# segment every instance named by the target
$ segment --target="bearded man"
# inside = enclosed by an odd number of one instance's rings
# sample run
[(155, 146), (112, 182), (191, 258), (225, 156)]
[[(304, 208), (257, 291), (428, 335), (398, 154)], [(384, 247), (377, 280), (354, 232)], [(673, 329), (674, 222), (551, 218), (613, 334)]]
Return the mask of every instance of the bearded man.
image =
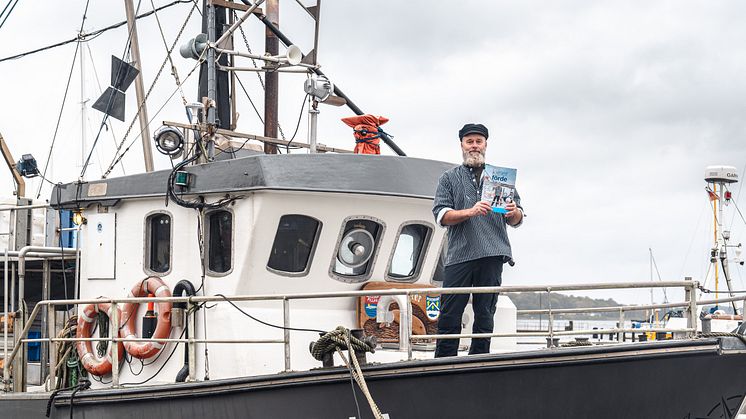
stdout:
[[(463, 164), (447, 171), (440, 177), (432, 211), (438, 225), (448, 228), (448, 247), (445, 262), (445, 274), (444, 287), (463, 287), (500, 286), (503, 264), (513, 259), (506, 226), (518, 227), (523, 221), (523, 211), (520, 205), (520, 196), (516, 193), (513, 201), (506, 204), (507, 214), (493, 213), (490, 203), (481, 201), (481, 177), (485, 162), (485, 155), (489, 133), (485, 125), (468, 123), (458, 132), (463, 156)], [(442, 304), (438, 325), (438, 334), (457, 334), (461, 333), (463, 312), (469, 299), (469, 294), (446, 294), (441, 297)], [(473, 333), (493, 333), (497, 294), (473, 294), (472, 303), (474, 314)], [(459, 339), (438, 339), (436, 347), (435, 357), (456, 356), (458, 349)], [(469, 354), (489, 353), (490, 338), (472, 339)]]

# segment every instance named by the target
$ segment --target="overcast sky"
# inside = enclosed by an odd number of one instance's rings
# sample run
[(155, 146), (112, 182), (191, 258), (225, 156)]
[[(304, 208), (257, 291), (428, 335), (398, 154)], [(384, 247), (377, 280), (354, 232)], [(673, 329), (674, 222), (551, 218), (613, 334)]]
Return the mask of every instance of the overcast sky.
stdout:
[[(518, 168), (518, 185), (528, 217), (523, 227), (510, 231), (517, 265), (505, 272), (505, 285), (650, 280), (649, 247), (653, 252), (663, 279), (677, 280), (689, 275), (701, 281), (707, 272), (712, 233), (710, 204), (704, 191), (703, 168), (715, 164), (733, 165), (743, 174), (746, 163), (746, 124), (742, 115), (746, 107), (746, 27), (743, 23), (746, 3), (738, 1), (462, 1), (458, 2), (324, 0), (318, 57), (324, 71), (366, 112), (389, 117), (386, 129), (410, 156), (460, 163), (457, 132), (464, 122), (483, 122), (490, 130), (487, 160), (493, 164)], [(0, 129), (16, 158), (31, 152), (43, 167), (52, 140), (75, 48), (73, 44), (0, 64)], [(85, 1), (45, 2), (44, 6), (21, 0), (0, 31), (0, 56), (4, 57), (74, 37), (79, 29)], [(53, 181), (71, 182), (80, 174), (80, 67), (75, 66), (48, 176)], [(122, 55), (127, 32), (123, 26), (80, 46), (86, 61), (86, 97), (94, 102), (108, 83), (111, 55)], [(162, 120), (185, 121), (179, 91), (167, 102), (176, 85), (167, 65), (147, 103), (154, 130)], [(98, 179), (113, 158), (113, 149), (135, 116), (134, 87), (128, 91), (127, 116), (101, 135), (86, 178)], [(156, 20), (151, 16), (138, 22), (146, 88), (153, 82), (166, 53)], [(313, 23), (294, 1), (281, 1), (281, 26), (305, 53), (312, 47)], [(286, 136), (292, 136), (301, 106), (303, 75), (282, 75), (280, 121)], [(321, 143), (352, 149), (351, 129), (338, 120), (352, 112), (325, 106), (321, 109), (319, 135)], [(84, 29), (88, 32), (125, 19), (123, 2), (92, 0)], [(159, 13), (168, 45), (172, 43), (191, 7), (185, 3)], [(241, 94), (239, 131), (261, 133), (261, 123)], [(143, 171), (141, 146), (136, 142), (114, 175)], [(245, 28), (253, 52), (263, 53), (262, 24), (250, 19)], [(745, 224), (730, 205), (725, 219), (737, 242), (746, 235)], [(638, 303), (650, 300), (647, 291), (592, 294)], [(254, 73), (240, 75), (252, 98), (261, 103), (261, 88)], [(101, 122), (100, 112), (89, 109), (87, 125), (88, 150)], [(179, 44), (199, 32), (199, 15), (194, 13)], [(183, 90), (188, 102), (197, 98), (195, 76), (186, 80)], [(195, 63), (173, 55), (182, 80)], [(13, 186), (9, 175), (1, 174), (0, 193), (9, 194)], [(736, 289), (744, 289), (742, 267), (732, 270)], [(304, 142), (307, 134), (305, 112), (296, 139)], [(746, 208), (738, 183), (734, 188), (735, 203)], [(169, 162), (157, 155), (156, 168), (170, 168)], [(141, 1), (140, 13), (153, 9), (150, 1)], [(135, 138), (137, 124), (124, 147)], [(44, 187), (40, 197), (48, 198), (49, 188)], [(38, 189), (32, 181), (30, 195)], [(236, 46), (245, 49), (240, 37)]]

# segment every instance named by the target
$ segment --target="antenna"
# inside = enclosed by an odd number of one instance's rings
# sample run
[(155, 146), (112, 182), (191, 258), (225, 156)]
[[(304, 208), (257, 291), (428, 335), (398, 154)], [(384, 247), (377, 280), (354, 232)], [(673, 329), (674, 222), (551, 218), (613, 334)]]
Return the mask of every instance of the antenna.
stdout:
[[(722, 268), (722, 273), (725, 278), (729, 296), (732, 296), (732, 287), (728, 264), (727, 247), (739, 247), (727, 244), (730, 238), (730, 231), (724, 230), (723, 225), (723, 207), (728, 205), (731, 200), (731, 193), (728, 189), (728, 185), (738, 182), (738, 176), (737, 169), (732, 166), (717, 165), (715, 166), (708, 166), (705, 170), (705, 181), (708, 183), (706, 189), (713, 205), (713, 244), (710, 255), (710, 263), (714, 265), (715, 289), (715, 298), (718, 299), (719, 277), (719, 263)], [(735, 314), (739, 314), (734, 302), (731, 302)]]

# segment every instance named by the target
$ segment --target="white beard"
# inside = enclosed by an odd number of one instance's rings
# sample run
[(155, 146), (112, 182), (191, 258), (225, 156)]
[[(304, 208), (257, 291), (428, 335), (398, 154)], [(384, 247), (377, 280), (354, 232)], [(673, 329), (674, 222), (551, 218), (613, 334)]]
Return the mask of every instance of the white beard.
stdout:
[(485, 154), (478, 151), (464, 151), (463, 154), (463, 164), (468, 167), (482, 167), (485, 163)]

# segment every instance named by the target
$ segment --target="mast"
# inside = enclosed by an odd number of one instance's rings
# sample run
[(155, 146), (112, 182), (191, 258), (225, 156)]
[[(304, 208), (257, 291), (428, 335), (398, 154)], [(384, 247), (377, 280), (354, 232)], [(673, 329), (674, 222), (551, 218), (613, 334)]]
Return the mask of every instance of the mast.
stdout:
[[(729, 203), (731, 199), (731, 194), (726, 185), (738, 182), (738, 175), (735, 167), (729, 166), (710, 166), (706, 168), (705, 181), (708, 182), (708, 191), (713, 204), (713, 225), (714, 235), (713, 246), (711, 250), (710, 261), (714, 266), (715, 288), (716, 299), (718, 298), (719, 264), (722, 266), (722, 273), (725, 278), (728, 291), (728, 297), (732, 296), (732, 283), (728, 267), (728, 257), (727, 248), (729, 247), (730, 231), (724, 229), (723, 222), (723, 207)], [(739, 314), (735, 302), (731, 302), (734, 314)]]
[[(278, 130), (278, 100), (279, 72), (275, 71), (267, 71), (265, 74), (265, 101), (264, 124), (264, 137), (277, 138)], [(279, 52), (279, 40), (275, 33), (268, 28), (265, 28), (265, 53), (271, 56), (276, 56)], [(279, 0), (267, 0), (265, 3), (265, 13), (266, 17), (275, 27), (279, 27)], [(268, 154), (277, 154), (277, 146), (265, 142), (264, 147), (264, 152)]]
[(143, 151), (145, 167), (146, 172), (152, 172), (154, 169), (150, 135), (148, 125), (148, 120), (147, 107), (144, 101), (145, 94), (144, 91), (142, 69), (139, 48), (138, 36), (135, 19), (135, 14), (132, 0), (124, 0), (127, 18), (128, 30), (130, 37), (132, 58), (134, 62), (133, 65), (138, 69), (138, 74), (135, 79), (136, 94), (138, 106), (142, 105), (138, 114), (141, 131), (141, 139), (143, 147)]
[(80, 90), (81, 118), (81, 171), (85, 163), (86, 157), (85, 153), (87, 148), (86, 143), (87, 143), (86, 132), (87, 107), (87, 103), (85, 85), (85, 55), (83, 52), (81, 46), (80, 63), (80, 83), (81, 85)]

